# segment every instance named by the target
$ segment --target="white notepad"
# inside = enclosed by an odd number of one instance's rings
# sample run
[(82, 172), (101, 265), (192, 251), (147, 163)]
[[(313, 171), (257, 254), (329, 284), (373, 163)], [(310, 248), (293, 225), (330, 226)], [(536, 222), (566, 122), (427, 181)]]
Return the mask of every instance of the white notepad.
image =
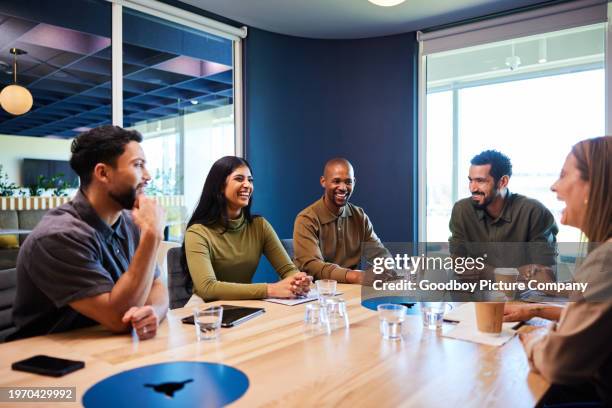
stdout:
[(456, 326), (442, 334), (445, 337), (474, 342), (476, 343), (497, 346), (501, 346), (511, 339), (517, 332), (512, 328), (517, 325), (517, 322), (509, 322), (503, 323), (502, 330), (499, 336), (493, 336), (481, 333), (477, 329), (475, 314), (475, 307), (473, 302), (463, 304), (444, 315), (444, 319), (460, 322)]
[(497, 336), (492, 336), (478, 332), (475, 323), (473, 326), (465, 323), (460, 323), (448, 331), (443, 333), (444, 338), (445, 337), (493, 346), (500, 346), (504, 344), (514, 337), (517, 331), (504, 327), (502, 328), (502, 332)]
[[(289, 306), (292, 306), (313, 301), (318, 299), (318, 293), (316, 289), (311, 289), (307, 295), (307, 296), (294, 299), (269, 298), (262, 299), (262, 300), (273, 303), (281, 304)], [(338, 295), (342, 294), (342, 291), (335, 294)]]

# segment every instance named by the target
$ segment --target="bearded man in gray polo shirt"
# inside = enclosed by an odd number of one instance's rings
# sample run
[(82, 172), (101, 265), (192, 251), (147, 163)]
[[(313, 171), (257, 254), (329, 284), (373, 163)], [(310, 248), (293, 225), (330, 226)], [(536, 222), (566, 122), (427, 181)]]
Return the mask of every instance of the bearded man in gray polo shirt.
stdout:
[(54, 333), (93, 325), (98, 323), (116, 333), (126, 332), (131, 328), (135, 329), (140, 339), (155, 337), (160, 321), (165, 317), (168, 306), (167, 290), (161, 281), (155, 262), (156, 253), (163, 236), (164, 212), (153, 200), (144, 196), (143, 190), (150, 178), (141, 146), (142, 137), (139, 133), (114, 126), (102, 126), (79, 135), (72, 143), (70, 164), (80, 178), (80, 189), (72, 201), (48, 212), (22, 245), (17, 262), (17, 291), (14, 304), (13, 319), (17, 328), (11, 339)]
[[(555, 263), (556, 249), (554, 245), (558, 228), (550, 211), (538, 201), (509, 191), (508, 186), (512, 171), (512, 164), (507, 156), (495, 150), (486, 150), (472, 158), (468, 177), (471, 196), (456, 202), (453, 208), (449, 225), (451, 233), (449, 243), (451, 255), (463, 257), (478, 257), (487, 254), (486, 263), (494, 267), (517, 267), (525, 278), (537, 277), (536, 274), (551, 274), (549, 266)], [(543, 277), (548, 280), (553, 277)]]

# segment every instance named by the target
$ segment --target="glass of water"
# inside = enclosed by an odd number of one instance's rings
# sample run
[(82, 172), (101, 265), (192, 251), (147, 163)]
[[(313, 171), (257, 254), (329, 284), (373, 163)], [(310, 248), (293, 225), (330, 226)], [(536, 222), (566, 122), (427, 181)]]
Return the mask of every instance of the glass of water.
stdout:
[(219, 336), (223, 313), (223, 306), (212, 306), (204, 309), (198, 308), (193, 309), (196, 335), (198, 340), (210, 340), (215, 339)]
[(421, 302), (421, 307), (423, 323), (424, 327), (431, 330), (436, 330), (442, 327), (443, 319), (444, 314), (449, 306), (446, 302)]
[(335, 296), (337, 287), (337, 281), (328, 279), (322, 279), (316, 281), (316, 285), (317, 289), (319, 303), (324, 306), (326, 300)]
[(342, 326), (349, 328), (349, 320), (346, 305), (345, 299), (337, 298), (330, 298), (325, 301), (325, 309), (330, 325), (334, 328), (338, 328)]
[(306, 305), (304, 319), (304, 328), (307, 333), (317, 333), (324, 330), (329, 331), (329, 322), (325, 308), (318, 303), (311, 303)]
[(382, 337), (389, 340), (400, 340), (402, 333), (402, 325), (406, 318), (407, 310), (407, 306), (396, 304), (381, 304), (376, 307), (377, 309), (380, 321), (380, 329)]

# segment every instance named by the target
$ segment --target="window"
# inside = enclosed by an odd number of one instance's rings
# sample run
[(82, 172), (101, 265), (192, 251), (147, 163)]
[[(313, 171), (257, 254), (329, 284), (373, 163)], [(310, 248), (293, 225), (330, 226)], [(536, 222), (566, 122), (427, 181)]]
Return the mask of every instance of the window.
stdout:
[[(204, 31), (124, 7), (123, 13), (123, 125), (136, 129), (142, 133), (144, 140), (142, 145), (147, 157), (147, 166), (152, 177), (148, 190), (151, 195), (180, 196), (180, 211), (167, 211), (170, 225), (170, 238), (180, 240), (185, 220), (194, 208), (202, 190), (205, 177), (213, 163), (222, 156), (235, 154), (233, 62), (233, 41)], [(155, 32), (157, 35), (141, 35), (145, 32)]]
[(426, 123), (424, 135), (426, 169), (425, 200), (421, 213), (421, 238), (431, 242), (446, 242), (450, 234), (448, 224), (453, 203), (469, 195), (467, 178), (471, 157), (486, 149), (496, 149), (509, 156), (514, 167), (509, 190), (538, 200), (553, 212), (560, 229), (557, 239), (563, 242), (577, 242), (580, 234), (575, 228), (560, 225), (559, 220), (563, 205), (550, 190), (572, 145), (583, 138), (603, 135), (605, 131), (605, 77), (604, 62), (605, 24), (599, 23), (461, 48), (431, 53), (423, 57), (426, 61), (425, 98)]

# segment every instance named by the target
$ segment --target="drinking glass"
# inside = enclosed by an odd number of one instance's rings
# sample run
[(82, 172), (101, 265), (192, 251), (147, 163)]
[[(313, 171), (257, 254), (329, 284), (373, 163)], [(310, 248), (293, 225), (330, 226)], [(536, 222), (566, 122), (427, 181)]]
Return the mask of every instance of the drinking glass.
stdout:
[(316, 281), (316, 285), (318, 294), (319, 304), (324, 305), (326, 300), (335, 296), (337, 287), (337, 281), (328, 279), (322, 279)]
[(382, 304), (377, 306), (380, 322), (380, 329), (382, 337), (389, 340), (397, 340), (401, 339), (403, 322), (405, 321), (407, 311), (407, 307), (399, 304)]
[(346, 302), (341, 298), (329, 298), (325, 300), (325, 310), (330, 324), (333, 328), (337, 328), (342, 326), (349, 327), (349, 320), (346, 306)]
[(447, 311), (447, 307), (451, 307), (445, 302), (421, 302), (421, 307), (423, 322), (423, 326), (428, 329), (433, 330), (439, 329), (442, 326), (444, 313)]
[(305, 309), (304, 322), (304, 328), (306, 332), (311, 333), (316, 333), (320, 331), (329, 329), (329, 322), (325, 308), (321, 304), (317, 303), (311, 303), (306, 305)]
[(220, 332), (223, 313), (223, 306), (213, 306), (204, 309), (200, 308), (194, 308), (193, 310), (196, 336), (198, 340), (209, 340), (216, 339)]

